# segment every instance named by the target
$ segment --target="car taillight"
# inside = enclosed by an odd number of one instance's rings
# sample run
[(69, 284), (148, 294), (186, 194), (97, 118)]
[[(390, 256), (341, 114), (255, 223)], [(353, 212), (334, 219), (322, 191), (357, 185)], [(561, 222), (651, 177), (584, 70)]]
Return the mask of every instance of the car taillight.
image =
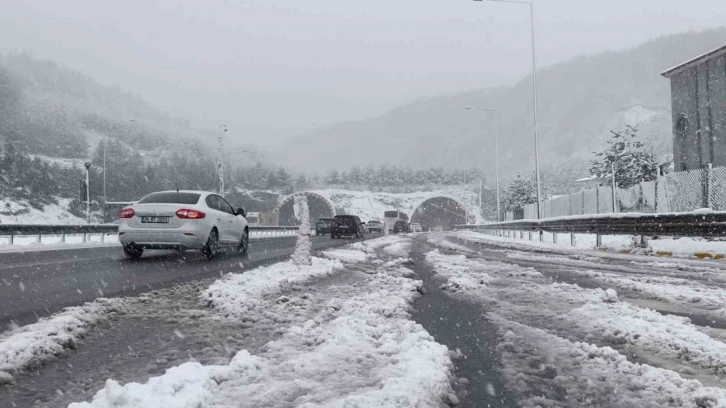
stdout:
[(126, 208), (121, 211), (120, 216), (121, 219), (126, 219), (133, 218), (135, 214), (135, 211), (131, 208)]
[(206, 217), (205, 213), (197, 210), (189, 209), (179, 209), (176, 213), (177, 217), (181, 219), (202, 219)]

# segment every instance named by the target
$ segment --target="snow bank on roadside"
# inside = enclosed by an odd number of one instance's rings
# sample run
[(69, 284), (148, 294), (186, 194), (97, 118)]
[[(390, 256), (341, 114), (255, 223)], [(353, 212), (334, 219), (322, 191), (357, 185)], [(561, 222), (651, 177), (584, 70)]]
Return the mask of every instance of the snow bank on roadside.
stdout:
[(290, 261), (278, 263), (270, 266), (262, 267), (240, 274), (228, 274), (214, 282), (200, 295), (200, 299), (209, 306), (224, 314), (244, 317), (246, 311), (265, 306), (262, 296), (279, 290), (287, 285), (304, 282), (318, 278), (332, 275), (344, 268), (340, 261), (313, 257), (311, 266), (297, 266)]
[(422, 327), (411, 320), (409, 311), (422, 282), (380, 273), (367, 278), (361, 286), (360, 295), (347, 299), (333, 298), (322, 311), (301, 326), (293, 326), (279, 339), (267, 344), (259, 356), (253, 356), (244, 350), (240, 351), (227, 366), (205, 366), (192, 362), (170, 369), (164, 375), (150, 379), (146, 384), (129, 383), (123, 386), (109, 379), (105, 388), (97, 393), (91, 403), (70, 404), (69, 408), (161, 406), (171, 408), (232, 406), (245, 407), (295, 406), (304, 407), (370, 407), (393, 406), (440, 407), (451, 389), (452, 364), (446, 347), (437, 343)]
[(362, 251), (353, 249), (332, 249), (330, 250), (326, 250), (321, 252), (322, 255), (327, 258), (340, 261), (346, 263), (361, 263), (365, 262), (369, 259), (369, 255)]
[(93, 326), (120, 305), (121, 300), (100, 298), (92, 302), (87, 303), (81, 306), (67, 308), (60, 312), (45, 318), (40, 318), (38, 322), (10, 330), (0, 334), (0, 383), (13, 381), (11, 374), (32, 364), (40, 363), (64, 352), (68, 349), (75, 348), (77, 341)]
[[(450, 234), (452, 236), (472, 242), (483, 242), (507, 248), (521, 249), (536, 248), (570, 252), (595, 249), (596, 236), (592, 234), (575, 234), (575, 246), (573, 247), (569, 239), (569, 234), (557, 234), (561, 238), (557, 244), (553, 243), (553, 233), (544, 233), (543, 241), (511, 238), (494, 236), (471, 231), (457, 231)], [(652, 239), (647, 242), (653, 253), (669, 253), (672, 257), (687, 258), (694, 258), (697, 253), (707, 253), (713, 256), (719, 255), (726, 255), (726, 241), (711, 241), (697, 237), (687, 237), (677, 238), (661, 237), (657, 239)], [(602, 235), (602, 248), (617, 251), (624, 249), (632, 250), (632, 237), (625, 235)]]

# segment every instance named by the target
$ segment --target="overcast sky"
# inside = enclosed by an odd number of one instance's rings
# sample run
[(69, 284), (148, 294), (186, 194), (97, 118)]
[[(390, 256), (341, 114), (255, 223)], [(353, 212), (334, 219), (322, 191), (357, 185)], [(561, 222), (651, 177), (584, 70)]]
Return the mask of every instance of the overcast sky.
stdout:
[[(462, 0), (374, 0), (360, 1), (330, 0), (121, 0), (48, 0), (22, 1), (2, 0), (0, 19), (0, 51), (25, 50), (39, 57), (56, 60), (105, 84), (114, 84), (141, 96), (162, 109), (190, 117), (196, 125), (212, 128), (227, 122), (232, 136), (236, 129), (258, 129), (255, 136), (267, 145), (303, 129), (339, 121), (361, 119), (382, 113), (395, 106), (420, 97), (512, 83), (530, 71), (528, 7), (522, 5)], [(537, 48), (540, 67), (580, 54), (632, 46), (659, 35), (726, 25), (726, 0), (535, 0)]]

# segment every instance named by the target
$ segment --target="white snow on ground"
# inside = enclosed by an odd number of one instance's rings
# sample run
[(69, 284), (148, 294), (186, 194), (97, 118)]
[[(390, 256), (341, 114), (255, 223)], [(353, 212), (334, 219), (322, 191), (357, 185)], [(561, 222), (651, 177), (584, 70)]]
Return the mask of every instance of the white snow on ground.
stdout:
[(455, 291), (477, 290), (489, 283), (492, 279), (490, 275), (480, 270), (475, 270), (471, 269), (472, 263), (468, 261), (464, 255), (444, 255), (437, 249), (425, 254), (426, 261), (433, 266), (437, 275), (447, 278), (447, 283), (441, 286), (442, 289), (457, 292)]
[[(437, 274), (448, 279), (446, 289), (453, 288), (452, 293), (487, 305), (488, 317), (498, 326), (504, 338), (499, 350), (503, 353), (505, 372), (513, 387), (524, 396), (524, 406), (560, 406), (564, 395), (577, 406), (646, 406), (726, 407), (725, 389), (703, 387), (703, 383), (725, 385), (726, 363), (726, 344), (712, 337), (708, 329), (692, 324), (689, 318), (663, 314), (619, 300), (618, 293), (609, 286), (626, 289), (637, 296), (654, 297), (670, 302), (678, 302), (708, 309), (723, 307), (722, 289), (675, 277), (622, 275), (562, 268), (568, 272), (585, 275), (603, 283), (600, 289), (588, 289), (565, 283), (555, 283), (541, 275), (518, 275), (510, 272), (522, 268), (517, 265), (461, 255), (443, 255), (436, 249), (425, 256)], [(474, 283), (483, 271), (491, 278), (486, 284), (454, 286), (460, 276)], [(652, 362), (662, 368), (629, 363), (625, 355), (636, 355), (639, 361)], [(624, 353), (597, 345), (614, 345)], [(684, 377), (699, 379), (692, 382)], [(553, 257), (555, 261), (568, 258)]]
[(52, 204), (44, 205), (42, 210), (35, 209), (26, 202), (20, 201), (14, 201), (0, 200), (0, 211), (11, 212), (23, 212), (22, 214), (14, 215), (4, 215), (0, 214), (0, 221), (4, 224), (80, 224), (85, 223), (85, 219), (74, 216), (68, 210), (71, 199), (58, 199), (58, 204)]
[[(108, 380), (105, 388), (97, 393), (91, 403), (70, 404), (70, 408), (159, 406), (164, 407), (291, 407), (440, 407), (451, 390), (452, 365), (447, 347), (439, 344), (419, 325), (413, 322), (409, 313), (413, 301), (419, 294), (421, 282), (389, 274), (387, 270), (380, 269), (378, 273), (367, 278), (356, 285), (358, 296), (333, 299), (312, 319), (301, 325), (293, 326), (280, 337), (264, 346), (260, 355), (252, 356), (245, 350), (239, 351), (228, 365), (205, 366), (192, 362), (170, 369), (164, 375), (150, 379), (146, 384), (131, 383), (122, 386), (113, 380)], [(290, 271), (288, 266), (256, 269), (242, 276), (255, 273), (255, 277), (245, 281), (225, 277), (216, 282), (208, 293), (233, 293), (238, 296), (216, 297), (215, 309), (237, 311), (246, 309), (245, 304), (261, 292), (270, 290), (280, 284), (276, 270), (287, 270), (286, 274), (298, 276), (303, 272)], [(318, 276), (329, 272), (328, 264), (339, 265), (335, 260), (323, 265), (316, 257), (313, 268), (322, 269)]]
[(360, 263), (365, 262), (369, 259), (369, 255), (364, 252), (359, 250), (347, 249), (332, 249), (320, 252), (325, 257), (331, 259), (335, 259), (345, 263)]
[(394, 243), (383, 248), (383, 252), (390, 255), (398, 257), (402, 257), (404, 258), (408, 257), (411, 250), (411, 244), (410, 239), (406, 241), (402, 241)]
[(569, 314), (572, 319), (582, 325), (589, 327), (592, 333), (617, 339), (640, 347), (649, 352), (687, 361), (720, 374), (726, 374), (726, 344), (712, 338), (690, 323), (688, 318), (660, 314), (654, 311), (637, 307), (624, 302), (609, 303), (599, 302), (590, 302), (574, 310)]
[[(726, 241), (711, 241), (701, 238), (691, 238), (687, 237), (677, 238), (662, 237), (648, 240), (649, 250), (634, 249), (632, 244), (633, 236), (614, 236), (603, 235), (601, 249), (617, 251), (626, 250), (638, 253), (667, 253), (674, 257), (692, 258), (699, 254), (709, 253), (713, 256), (726, 255)], [(542, 242), (538, 241), (538, 235), (533, 233), (533, 241), (528, 241), (528, 233), (524, 232), (524, 239), (520, 239), (517, 231), (517, 238), (500, 237), (469, 231), (457, 231), (450, 235), (473, 242), (487, 242), (493, 244), (509, 244), (524, 248), (531, 248), (556, 249), (562, 251), (574, 251), (586, 249), (595, 249), (596, 236), (592, 234), (575, 234), (576, 246), (571, 246), (570, 234), (558, 234), (558, 244), (553, 243), (553, 233), (544, 233)]]
[(433, 236), (430, 238), (428, 238), (427, 242), (432, 245), (442, 248), (463, 253), (476, 254), (477, 252), (468, 248), (468, 247), (452, 242), (443, 236)]
[(0, 334), (0, 384), (12, 380), (11, 375), (16, 371), (21, 370), (31, 364), (39, 363), (62, 353), (67, 349), (75, 347), (75, 343), (93, 326), (120, 305), (121, 300), (100, 298), (95, 301), (78, 307), (70, 307), (49, 317), (39, 319), (36, 323), (13, 329)]
[[(631, 363), (626, 357), (609, 347), (598, 347), (592, 344), (570, 341), (544, 331), (501, 318), (491, 317), (503, 334), (498, 350), (503, 355), (505, 376), (520, 389), (532, 390), (521, 402), (524, 407), (590, 406), (595, 407), (672, 407), (695, 408), (726, 406), (726, 391), (713, 387), (704, 387), (699, 381), (684, 379), (675, 372), (643, 364)], [(531, 355), (534, 349), (538, 350), (537, 356)], [(563, 395), (568, 402), (564, 404)]]
[(239, 317), (244, 317), (246, 311), (260, 307), (265, 307), (266, 303), (261, 299), (262, 295), (268, 294), (277, 291), (283, 286), (308, 281), (314, 279), (331, 275), (342, 270), (344, 265), (339, 261), (313, 257), (311, 266), (297, 266), (290, 261), (274, 264), (270, 266), (257, 268), (242, 274), (228, 274), (213, 283), (201, 295), (202, 301), (224, 314)]
[(635, 292), (640, 296), (656, 300), (663, 300), (668, 302), (701, 308), (718, 312), (726, 315), (726, 290), (718, 287), (707, 286), (699, 283), (683, 279), (664, 277), (647, 276), (641, 277), (625, 277), (620, 275), (600, 272), (588, 271), (581, 272), (577, 271), (570, 271), (596, 280), (620, 289)]
[(348, 248), (359, 250), (371, 254), (375, 253), (375, 250), (383, 247), (402, 242), (409, 242), (410, 238), (405, 236), (399, 235), (390, 235), (355, 243), (348, 246)]

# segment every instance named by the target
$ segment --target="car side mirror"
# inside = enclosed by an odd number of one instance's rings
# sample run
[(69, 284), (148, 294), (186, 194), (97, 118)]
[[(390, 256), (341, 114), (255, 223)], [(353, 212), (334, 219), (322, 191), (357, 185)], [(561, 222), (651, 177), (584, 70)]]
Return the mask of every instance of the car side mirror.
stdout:
[(246, 212), (244, 208), (242, 207), (238, 207), (236, 211), (237, 215), (242, 215), (240, 216), (246, 217)]

